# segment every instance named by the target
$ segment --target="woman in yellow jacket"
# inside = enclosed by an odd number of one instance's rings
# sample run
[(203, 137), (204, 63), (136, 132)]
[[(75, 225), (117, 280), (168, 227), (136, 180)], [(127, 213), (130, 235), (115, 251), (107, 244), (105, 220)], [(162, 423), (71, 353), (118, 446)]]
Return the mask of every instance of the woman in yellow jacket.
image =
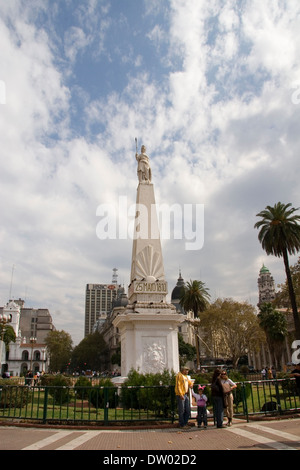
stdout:
[(179, 421), (179, 425), (181, 428), (186, 427), (190, 416), (190, 407), (189, 392), (189, 388), (193, 388), (193, 382), (188, 379), (187, 374), (189, 369), (185, 366), (180, 369), (182, 370), (176, 375), (175, 392), (177, 401), (178, 409)]

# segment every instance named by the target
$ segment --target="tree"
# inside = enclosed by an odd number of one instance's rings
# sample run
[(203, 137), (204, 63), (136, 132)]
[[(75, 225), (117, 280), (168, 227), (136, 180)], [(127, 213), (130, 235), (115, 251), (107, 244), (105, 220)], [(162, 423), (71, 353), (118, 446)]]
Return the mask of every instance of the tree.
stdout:
[(178, 334), (179, 357), (180, 362), (180, 366), (183, 366), (187, 361), (191, 361), (195, 358), (196, 348), (190, 344), (185, 342), (181, 334)]
[(287, 318), (283, 313), (278, 311), (273, 307), (271, 303), (263, 303), (260, 308), (260, 312), (258, 315), (259, 321), (261, 326), (265, 332), (267, 341), (271, 355), (274, 361), (274, 365), (279, 369), (281, 365), (281, 359), (284, 346), (285, 339), (288, 333), (287, 326)]
[(293, 286), (289, 264), (288, 254), (296, 254), (300, 248), (300, 216), (294, 214), (297, 209), (291, 207), (291, 203), (285, 204), (278, 202), (274, 207), (268, 206), (256, 216), (263, 218), (254, 225), (255, 228), (260, 229), (258, 238), (267, 254), (271, 254), (279, 257), (283, 257), (287, 279), (288, 286), (295, 327), (296, 337), (300, 339), (300, 321), (298, 313), (295, 294)]
[(102, 335), (97, 331), (89, 335), (84, 338), (74, 349), (72, 356), (72, 367), (76, 368), (91, 370), (101, 370), (101, 362), (103, 364), (106, 353), (108, 352), (107, 347)]
[(250, 351), (258, 350), (260, 343), (265, 339), (261, 329), (253, 306), (245, 302), (238, 302), (230, 299), (217, 299), (206, 311), (201, 314), (201, 324), (204, 331), (206, 341), (210, 346), (215, 358), (225, 358), (227, 357), (231, 359), (234, 367), (237, 367), (239, 358), (245, 355)]
[(45, 339), (45, 342), (50, 355), (50, 370), (54, 372), (63, 371), (67, 368), (67, 364), (70, 362), (72, 351), (72, 339), (70, 335), (63, 330), (60, 331), (56, 330), (54, 331), (50, 331)]
[[(210, 295), (208, 291), (209, 290), (202, 281), (197, 280), (191, 281), (186, 283), (188, 284), (182, 288), (183, 290), (180, 299), (180, 304), (185, 311), (193, 311), (194, 315), (194, 319), (199, 318), (199, 314), (207, 308), (209, 304)], [(200, 369), (200, 355), (199, 346), (198, 331), (198, 326), (195, 326), (195, 340), (197, 356), (197, 368)]]
[(7, 324), (6, 325), (0, 324), (0, 339), (4, 342), (6, 347), (6, 351), (10, 350), (9, 349), (9, 344), (10, 342), (14, 342), (16, 341), (16, 337), (14, 329), (11, 325)]
[[(278, 308), (290, 308), (291, 306), (288, 287), (287, 280), (285, 283), (278, 285), (279, 289), (276, 294), (275, 302), (271, 302)], [(290, 267), (290, 269), (292, 280), (294, 291), (296, 298), (296, 304), (299, 305), (300, 301), (300, 257), (296, 264)]]

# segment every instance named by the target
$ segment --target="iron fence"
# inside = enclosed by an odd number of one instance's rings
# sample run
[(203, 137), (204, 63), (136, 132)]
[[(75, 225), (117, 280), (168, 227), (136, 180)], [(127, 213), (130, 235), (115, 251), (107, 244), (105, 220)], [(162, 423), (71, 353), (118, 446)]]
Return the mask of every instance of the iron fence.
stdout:
[[(177, 418), (177, 406), (175, 395), (174, 386), (124, 386), (106, 387), (96, 386), (92, 387), (80, 386), (29, 386), (11, 385), (3, 380), (0, 386), (0, 418), (56, 424), (67, 423), (95, 423), (109, 425), (116, 423), (151, 422), (174, 422)], [(263, 380), (239, 382), (233, 392), (234, 396), (234, 416), (248, 420), (251, 416), (289, 413), (300, 411), (300, 401), (299, 392), (296, 387), (295, 379), (277, 379), (272, 380)], [(209, 415), (213, 417), (213, 406), (210, 394), (210, 388), (208, 384), (205, 392), (208, 396), (208, 409), (212, 411)], [(196, 417), (196, 408), (192, 407), (192, 419)]]

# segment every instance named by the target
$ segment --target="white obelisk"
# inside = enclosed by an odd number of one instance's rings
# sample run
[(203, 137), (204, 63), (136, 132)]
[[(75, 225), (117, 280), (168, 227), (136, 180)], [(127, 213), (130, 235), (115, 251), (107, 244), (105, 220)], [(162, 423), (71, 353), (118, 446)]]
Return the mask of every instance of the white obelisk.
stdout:
[(183, 314), (177, 314), (174, 306), (166, 302), (167, 290), (167, 282), (165, 281), (163, 260), (156, 209), (153, 184), (151, 182), (151, 169), (149, 163), (149, 158), (146, 154), (146, 148), (142, 146), (140, 154), (136, 153), (136, 158), (138, 162), (138, 176), (139, 182), (137, 190), (135, 223), (132, 252), (131, 275), (128, 293), (129, 303), (124, 313), (117, 316), (113, 323), (120, 331), (121, 339), (121, 375), (125, 377), (132, 368), (142, 373), (151, 372), (155, 373), (162, 372), (166, 369), (177, 372), (179, 368), (178, 337), (178, 326), (184, 319)]

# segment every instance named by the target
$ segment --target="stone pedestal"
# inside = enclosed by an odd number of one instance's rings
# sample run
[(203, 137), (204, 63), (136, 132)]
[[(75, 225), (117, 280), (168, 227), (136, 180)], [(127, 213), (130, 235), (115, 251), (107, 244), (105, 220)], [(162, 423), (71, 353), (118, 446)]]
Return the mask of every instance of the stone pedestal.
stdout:
[(183, 315), (174, 313), (172, 309), (165, 309), (164, 313), (160, 310), (156, 308), (140, 313), (128, 312), (124, 314), (118, 315), (114, 321), (114, 326), (120, 329), (121, 341), (121, 355), (122, 359), (121, 368), (121, 375), (126, 376), (132, 368), (142, 373), (157, 373), (162, 372), (166, 369), (175, 371), (176, 373), (179, 369), (178, 338), (178, 324), (183, 321)]

